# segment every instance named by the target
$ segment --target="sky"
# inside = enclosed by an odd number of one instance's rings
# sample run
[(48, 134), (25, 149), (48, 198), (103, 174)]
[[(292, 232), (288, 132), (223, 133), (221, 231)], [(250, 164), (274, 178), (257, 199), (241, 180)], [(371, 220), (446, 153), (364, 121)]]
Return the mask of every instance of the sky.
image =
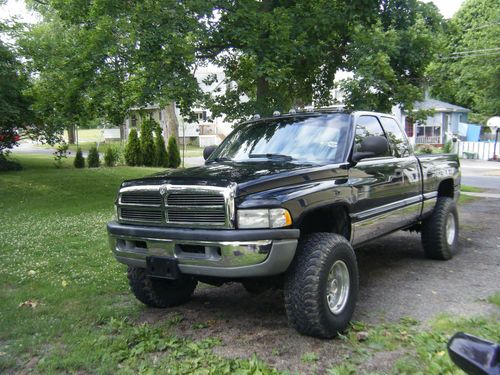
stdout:
[[(7, 0), (7, 4), (0, 6), (0, 19), (8, 19), (14, 16), (18, 16), (21, 21), (33, 23), (37, 21), (37, 17), (34, 13), (27, 10), (25, 4), (24, 0)], [(450, 18), (457, 11), (464, 0), (422, 0), (425, 2), (433, 2), (439, 9), (442, 15), (446, 18)]]

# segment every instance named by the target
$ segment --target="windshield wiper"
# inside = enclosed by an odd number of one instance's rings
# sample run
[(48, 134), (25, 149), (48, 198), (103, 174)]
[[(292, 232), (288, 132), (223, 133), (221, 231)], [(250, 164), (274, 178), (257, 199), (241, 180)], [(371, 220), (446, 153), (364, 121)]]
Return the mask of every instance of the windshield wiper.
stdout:
[(251, 154), (250, 153), (249, 158), (259, 158), (276, 159), (280, 159), (284, 160), (289, 161), (293, 160), (293, 157), (289, 156), (290, 155), (278, 154), (270, 153), (266, 153), (264, 154)]

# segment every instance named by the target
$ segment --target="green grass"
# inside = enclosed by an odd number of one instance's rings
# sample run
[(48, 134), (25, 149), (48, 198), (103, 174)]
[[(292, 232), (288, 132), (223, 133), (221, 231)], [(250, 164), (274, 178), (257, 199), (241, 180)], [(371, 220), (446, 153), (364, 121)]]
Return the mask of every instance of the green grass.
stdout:
[[(430, 322), (429, 327), (425, 329), (415, 320), (411, 318), (404, 318), (398, 323), (394, 324), (368, 325), (358, 322), (353, 323), (351, 328), (342, 339), (351, 347), (348, 363), (343, 363), (329, 370), (329, 374), (355, 374), (357, 366), (361, 365), (372, 357), (378, 352), (391, 352), (400, 351), (399, 359), (393, 364), (391, 373), (398, 374), (464, 374), (451, 361), (447, 353), (446, 344), (453, 334), (460, 331), (475, 335), (496, 342), (500, 342), (500, 321), (497, 316), (481, 318), (480, 317), (468, 318), (445, 315), (441, 315)], [(368, 337), (362, 342), (358, 341), (357, 334), (362, 331)]]
[(465, 185), (462, 185), (461, 188), (461, 192), (482, 192), (485, 190), (477, 187)]
[(500, 292), (498, 292), (488, 298), (488, 301), (493, 304), (499, 307), (500, 307)]

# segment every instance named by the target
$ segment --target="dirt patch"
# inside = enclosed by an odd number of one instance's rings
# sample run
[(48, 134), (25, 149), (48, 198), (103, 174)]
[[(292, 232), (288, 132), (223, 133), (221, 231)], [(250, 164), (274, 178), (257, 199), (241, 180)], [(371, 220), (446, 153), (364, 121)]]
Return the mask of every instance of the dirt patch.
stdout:
[[(459, 251), (452, 260), (446, 262), (429, 260), (424, 257), (418, 233), (399, 232), (376, 241), (357, 250), (360, 273), (360, 295), (354, 319), (368, 323), (397, 322), (403, 317), (410, 316), (424, 323), (441, 313), (466, 316), (485, 315), (499, 309), (485, 300), (499, 290), (500, 280), (500, 235), (498, 230), (500, 221), (499, 200), (491, 199), (481, 199), (460, 208), (460, 219), (463, 224), (459, 242)], [(195, 339), (214, 337), (221, 339), (223, 345), (216, 348), (216, 353), (226, 357), (250, 358), (253, 353), (270, 365), (279, 369), (302, 373), (322, 372), (348, 358), (350, 350), (342, 339), (322, 340), (301, 336), (288, 326), (281, 291), (269, 291), (257, 296), (249, 295), (240, 284), (231, 284), (218, 288), (200, 288), (196, 290), (193, 300), (185, 306), (171, 310), (145, 309), (141, 320), (152, 322), (171, 319), (178, 313), (184, 318), (174, 327), (178, 335)], [(387, 372), (404, 353), (396, 352), (379, 352), (367, 361), (361, 372)], [(304, 353), (316, 353), (316, 358), (312, 362), (304, 359)]]

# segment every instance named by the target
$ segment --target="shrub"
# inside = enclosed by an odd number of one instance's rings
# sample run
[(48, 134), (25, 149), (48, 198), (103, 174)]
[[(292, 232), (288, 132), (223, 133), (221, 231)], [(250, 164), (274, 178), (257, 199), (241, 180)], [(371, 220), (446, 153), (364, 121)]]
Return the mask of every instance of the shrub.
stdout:
[(430, 154), (434, 153), (434, 147), (433, 147), (430, 145), (420, 145), (415, 148), (415, 153), (418, 154)]
[(78, 148), (76, 154), (74, 161), (74, 163), (73, 163), (75, 168), (84, 168), (85, 166), (85, 161), (81, 148)]
[(89, 150), (88, 156), (87, 159), (87, 163), (89, 168), (96, 168), (100, 166), (100, 163), (99, 154), (96, 146), (94, 144)]
[(137, 131), (134, 127), (130, 132), (127, 144), (125, 148), (125, 161), (127, 165), (132, 166), (138, 166), (142, 164), (142, 159), (140, 142), (137, 133)]
[(453, 142), (450, 140), (449, 140), (443, 145), (442, 150), (442, 152), (445, 153), (452, 153), (453, 149)]
[(153, 120), (144, 120), (141, 124), (140, 142), (142, 159), (142, 164), (146, 166), (154, 166), (155, 162), (155, 148), (153, 134), (153, 130), (160, 125)]
[(168, 153), (168, 167), (175, 168), (179, 167), (181, 163), (181, 159), (179, 149), (177, 143), (177, 142), (174, 136), (170, 136), (168, 142), (167, 155)]
[(57, 169), (62, 167), (62, 160), (66, 158), (68, 153), (69, 146), (67, 143), (63, 142), (56, 147), (56, 151), (52, 154), (54, 154), (55, 165)]
[(113, 145), (109, 145), (106, 150), (105, 153), (104, 158), (104, 162), (107, 167), (113, 167), (116, 165), (119, 158), (119, 149)]
[(155, 130), (155, 158), (154, 162), (155, 166), (162, 167), (168, 167), (168, 157), (166, 147), (163, 136), (162, 135), (162, 130), (160, 126), (157, 126)]
[(0, 152), (0, 171), (15, 171), (22, 170), (22, 166), (19, 163), (9, 159), (8, 157), (9, 156), (4, 153)]

